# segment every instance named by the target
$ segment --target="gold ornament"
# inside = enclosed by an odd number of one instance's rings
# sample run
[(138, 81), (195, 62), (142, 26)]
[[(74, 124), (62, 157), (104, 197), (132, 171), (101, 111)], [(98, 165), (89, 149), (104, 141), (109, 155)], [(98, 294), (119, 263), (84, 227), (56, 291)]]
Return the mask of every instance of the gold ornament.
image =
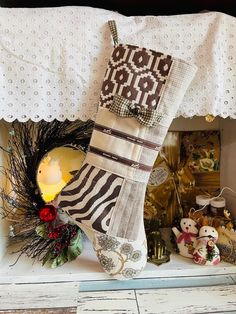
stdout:
[(214, 121), (215, 117), (213, 115), (209, 114), (205, 116), (205, 120), (210, 123)]
[(169, 261), (170, 259), (170, 252), (167, 250), (165, 242), (162, 238), (161, 235), (160, 231), (153, 231), (147, 236), (148, 248), (148, 262), (154, 263), (156, 265), (160, 265)]
[(148, 262), (152, 263), (156, 265), (160, 265), (169, 261), (170, 259), (170, 254), (171, 254), (167, 249), (166, 244), (162, 237), (160, 230), (159, 231), (160, 225), (160, 220), (156, 218), (153, 218), (149, 220), (145, 220), (145, 227), (147, 235), (148, 255)]

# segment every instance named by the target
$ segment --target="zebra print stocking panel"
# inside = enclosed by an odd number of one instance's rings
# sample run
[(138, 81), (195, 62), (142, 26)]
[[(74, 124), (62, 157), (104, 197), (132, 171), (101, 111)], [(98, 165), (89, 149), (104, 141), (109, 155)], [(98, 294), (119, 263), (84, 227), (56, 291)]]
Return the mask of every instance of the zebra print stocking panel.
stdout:
[(106, 233), (108, 229), (112, 212), (117, 200), (124, 179), (114, 174), (95, 167), (87, 163), (85, 163), (79, 171), (57, 197), (57, 203), (59, 208), (63, 208), (75, 221), (82, 223), (95, 230), (104, 233)]

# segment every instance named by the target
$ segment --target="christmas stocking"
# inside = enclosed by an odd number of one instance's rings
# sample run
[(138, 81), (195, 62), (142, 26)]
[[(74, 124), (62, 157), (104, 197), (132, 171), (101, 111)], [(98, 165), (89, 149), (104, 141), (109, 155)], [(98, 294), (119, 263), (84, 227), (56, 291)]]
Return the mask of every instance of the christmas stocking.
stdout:
[(60, 194), (57, 198), (57, 206), (67, 212), (90, 239), (99, 261), (104, 270), (115, 278), (124, 279), (136, 277), (144, 267), (147, 259), (147, 248), (143, 220), (143, 209), (146, 187), (152, 167), (166, 135), (168, 129), (186, 91), (196, 72), (196, 67), (183, 61), (162, 53), (131, 45), (118, 44), (116, 26), (113, 20), (109, 24), (114, 40), (115, 46), (109, 62), (103, 83), (98, 111), (88, 153), (82, 167)]

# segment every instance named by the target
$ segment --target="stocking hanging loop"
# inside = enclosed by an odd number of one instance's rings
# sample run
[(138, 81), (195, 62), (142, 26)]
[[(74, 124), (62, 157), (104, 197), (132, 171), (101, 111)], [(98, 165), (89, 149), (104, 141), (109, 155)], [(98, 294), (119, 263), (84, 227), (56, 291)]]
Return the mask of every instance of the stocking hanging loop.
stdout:
[(108, 23), (110, 30), (113, 40), (115, 48), (118, 45), (119, 41), (118, 35), (117, 28), (115, 20), (109, 20)]

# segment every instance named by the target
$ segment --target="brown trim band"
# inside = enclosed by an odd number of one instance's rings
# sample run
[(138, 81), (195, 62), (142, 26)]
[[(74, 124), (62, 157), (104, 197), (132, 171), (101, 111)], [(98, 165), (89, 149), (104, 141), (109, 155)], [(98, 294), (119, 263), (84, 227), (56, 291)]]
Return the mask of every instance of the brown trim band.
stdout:
[(103, 133), (129, 141), (133, 143), (153, 150), (158, 151), (160, 150), (161, 145), (159, 145), (150, 141), (145, 140), (141, 138), (136, 137), (120, 131), (98, 124), (94, 124), (94, 129)]
[(105, 157), (106, 158), (123, 164), (131, 167), (137, 169), (148, 172), (151, 172), (152, 168), (153, 167), (143, 164), (139, 163), (135, 161), (122, 157), (119, 156), (115, 154), (113, 154), (109, 152), (104, 151), (92, 146), (89, 146), (88, 152)]

